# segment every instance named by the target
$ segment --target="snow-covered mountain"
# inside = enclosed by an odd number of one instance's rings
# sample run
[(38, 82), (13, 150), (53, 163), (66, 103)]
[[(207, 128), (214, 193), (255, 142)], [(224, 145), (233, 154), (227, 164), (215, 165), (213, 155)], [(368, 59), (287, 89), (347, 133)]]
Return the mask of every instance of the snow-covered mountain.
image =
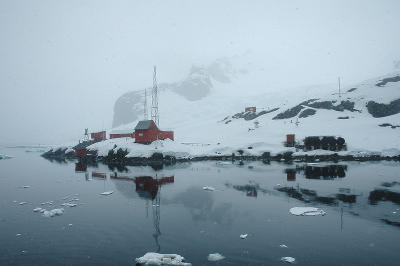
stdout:
[[(234, 67), (230, 59), (223, 58), (207, 66), (193, 67), (186, 78), (178, 82), (160, 85), (159, 101), (160, 123), (161, 129), (171, 129), (175, 131), (175, 142), (184, 143), (218, 144), (222, 147), (261, 147), (265, 150), (273, 151), (282, 150), (282, 144), (286, 134), (296, 134), (296, 139), (317, 135), (335, 135), (344, 137), (350, 150), (377, 151), (400, 151), (400, 122), (400, 72), (364, 81), (360, 83), (342, 87), (340, 97), (336, 85), (326, 86), (317, 86), (283, 90), (269, 87), (264, 71), (250, 70), (245, 66), (239, 69)], [(120, 128), (133, 128), (139, 120), (143, 119), (144, 90), (125, 93), (115, 104), (113, 125)], [(246, 106), (256, 106), (258, 111), (254, 114), (244, 112)], [(149, 106), (151, 102), (149, 89), (148, 100)]]

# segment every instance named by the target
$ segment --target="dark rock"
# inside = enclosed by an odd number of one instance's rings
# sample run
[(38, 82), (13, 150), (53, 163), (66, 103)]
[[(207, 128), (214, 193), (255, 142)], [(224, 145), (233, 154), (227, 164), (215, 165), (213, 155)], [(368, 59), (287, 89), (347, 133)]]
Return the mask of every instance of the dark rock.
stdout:
[[(273, 109), (266, 111), (262, 111), (257, 113), (255, 112), (244, 112), (238, 113), (232, 116), (232, 118), (237, 119), (244, 118), (242, 119), (248, 120), (246, 121), (252, 120), (258, 117), (275, 111), (279, 109), (280, 108), (273, 108)], [(226, 123), (227, 125), (227, 122)]]
[(301, 105), (298, 105), (296, 106), (281, 113), (280, 113), (273, 118), (274, 120), (281, 119), (285, 119), (292, 118), (298, 115), (302, 109), (304, 109), (305, 108)]
[(377, 86), (381, 87), (386, 85), (387, 83), (392, 82), (396, 82), (400, 81), (400, 77), (399, 75), (397, 76), (391, 77), (382, 79), (381, 81), (376, 84), (376, 86)]
[(312, 109), (306, 109), (300, 113), (299, 118), (305, 118), (316, 114), (316, 110)]
[(378, 103), (373, 101), (369, 101), (366, 106), (368, 110), (368, 111), (373, 117), (377, 118), (384, 117), (400, 113), (400, 98), (396, 100), (392, 101), (388, 104)]

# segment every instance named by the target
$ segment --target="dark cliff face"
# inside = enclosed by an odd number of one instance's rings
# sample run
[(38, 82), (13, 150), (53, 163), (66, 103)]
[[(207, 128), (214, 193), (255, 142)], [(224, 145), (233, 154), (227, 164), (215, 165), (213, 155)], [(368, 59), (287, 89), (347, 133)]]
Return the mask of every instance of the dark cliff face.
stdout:
[(115, 127), (132, 122), (136, 120), (143, 115), (144, 109), (144, 103), (143, 105), (144, 97), (144, 91), (135, 91), (129, 92), (124, 94), (118, 98), (114, 106), (114, 113), (113, 122), (112, 126)]

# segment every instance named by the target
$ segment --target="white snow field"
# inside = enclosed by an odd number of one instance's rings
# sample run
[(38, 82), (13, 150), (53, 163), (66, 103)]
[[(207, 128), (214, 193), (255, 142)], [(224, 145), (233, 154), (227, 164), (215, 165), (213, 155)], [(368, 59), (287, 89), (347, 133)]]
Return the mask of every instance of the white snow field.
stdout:
[[(236, 69), (225, 60), (220, 66), (218, 74), (223, 73), (224, 79), (219, 78), (207, 68), (203, 71), (188, 76), (196, 82), (211, 84), (208, 92), (198, 99), (189, 99), (169, 86), (159, 91), (160, 130), (174, 130), (175, 141), (158, 141), (148, 145), (136, 144), (132, 138), (111, 139), (91, 145), (88, 149), (98, 151), (98, 155), (105, 156), (109, 150), (126, 149), (129, 153), (126, 157), (150, 157), (155, 151), (181, 158), (238, 154), (237, 150), (243, 150), (243, 155), (260, 155), (269, 151), (271, 155), (289, 150), (294, 150), (283, 146), (287, 134), (295, 134), (296, 140), (301, 140), (308, 136), (340, 136), (345, 138), (348, 150), (339, 152), (340, 155), (367, 155), (371, 154), (395, 156), (400, 154), (400, 127), (383, 127), (378, 125), (388, 123), (394, 126), (400, 125), (400, 113), (378, 118), (372, 117), (366, 106), (369, 101), (387, 104), (396, 99), (400, 99), (400, 81), (387, 83), (377, 86), (382, 80), (400, 75), (400, 73), (393, 73), (356, 84), (345, 85), (341, 87), (341, 96), (339, 100), (337, 84), (333, 80), (331, 85), (316, 86), (288, 89), (275, 88), (268, 85), (268, 74), (256, 68), (245, 65), (247, 69)], [(304, 109), (316, 110), (315, 114), (304, 118), (300, 116), (301, 112), (290, 118), (284, 119), (273, 119), (276, 115), (312, 99), (311, 103), (329, 101), (335, 109), (341, 101), (351, 101), (355, 106), (350, 110), (338, 111), (302, 105)], [(279, 109), (250, 120), (231, 117), (244, 111), (248, 106), (256, 106), (257, 113)], [(139, 119), (106, 131), (108, 135), (111, 130), (133, 130), (143, 115), (139, 115)], [(310, 153), (328, 154), (333, 152), (325, 151), (314, 151)], [(141, 102), (132, 102), (136, 107)]]

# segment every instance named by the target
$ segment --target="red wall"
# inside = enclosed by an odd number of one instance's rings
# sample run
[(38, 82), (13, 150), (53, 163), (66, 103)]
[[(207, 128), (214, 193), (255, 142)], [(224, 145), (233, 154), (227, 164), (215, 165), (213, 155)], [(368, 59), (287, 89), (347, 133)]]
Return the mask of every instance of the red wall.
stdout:
[(159, 139), (163, 140), (165, 139), (169, 139), (174, 140), (174, 132), (172, 131), (159, 131)]
[(245, 110), (245, 112), (250, 112), (248, 111), (256, 112), (256, 107), (246, 107)]
[(82, 156), (86, 156), (87, 154), (87, 150), (85, 149), (80, 149), (75, 151), (76, 156), (81, 157)]
[(100, 131), (102, 132), (91, 133), (91, 137), (92, 139), (101, 140), (105, 140), (106, 138), (106, 131)]
[(135, 142), (142, 143), (150, 143), (156, 140), (157, 140), (157, 136), (158, 130), (157, 128), (149, 128), (151, 129), (143, 130), (136, 130), (135, 133)]
[(117, 138), (134, 138), (134, 133), (130, 133), (132, 134), (110, 134), (110, 139)]

